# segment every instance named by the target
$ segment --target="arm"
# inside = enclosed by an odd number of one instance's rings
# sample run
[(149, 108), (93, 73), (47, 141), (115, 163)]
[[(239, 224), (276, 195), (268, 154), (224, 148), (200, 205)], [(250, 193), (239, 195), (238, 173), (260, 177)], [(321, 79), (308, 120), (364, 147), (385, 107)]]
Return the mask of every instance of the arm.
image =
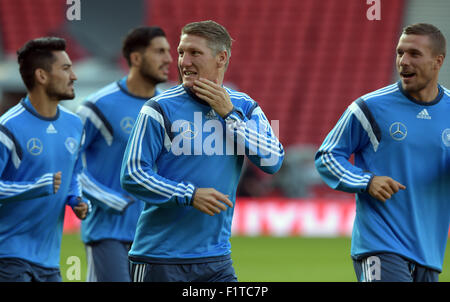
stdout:
[(66, 204), (70, 206), (75, 214), (80, 219), (85, 219), (87, 215), (91, 210), (91, 205), (89, 200), (83, 198), (82, 189), (82, 185), (80, 179), (80, 175), (82, 171), (81, 158), (80, 154), (84, 141), (85, 136), (83, 131), (83, 133), (78, 151), (77, 158), (73, 171), (70, 185), (68, 194), (66, 198)]
[(250, 119), (247, 118), (240, 109), (233, 107), (233, 109), (224, 119), (226, 123), (226, 134), (233, 138), (239, 149), (245, 149), (245, 153), (254, 164), (266, 173), (275, 174), (280, 168), (284, 158), (284, 151), (283, 147), (275, 135), (268, 121), (260, 107), (258, 105), (251, 113)]
[(78, 109), (77, 113), (84, 123), (85, 139), (81, 153), (83, 169), (79, 175), (79, 180), (81, 183), (84, 195), (91, 201), (106, 211), (117, 214), (121, 214), (125, 211), (127, 207), (135, 201), (131, 196), (127, 196), (104, 185), (95, 178), (89, 171), (87, 162), (85, 159), (85, 151), (95, 141), (104, 139), (108, 146), (112, 144), (113, 135), (112, 132), (112, 128), (106, 118), (94, 104), (87, 102)]
[(87, 197), (91, 201), (102, 208), (106, 211), (118, 214), (122, 214), (135, 200), (134, 198), (128, 195), (126, 196), (104, 185), (99, 182), (91, 175), (85, 166), (83, 170), (79, 175), (79, 179), (82, 185), (83, 191), (83, 195)]
[[(47, 173), (33, 180), (27, 181), (20, 181), (0, 180), (0, 205), (9, 202), (33, 199), (53, 194), (58, 190), (61, 180), (61, 172), (57, 173)], [(20, 165), (22, 155), (20, 146), (16, 141), (12, 133), (2, 125), (0, 128), (0, 175), (2, 175), (9, 161), (13, 163), (16, 169), (18, 169)]]
[[(284, 158), (284, 151), (281, 144), (275, 135), (265, 115), (259, 106), (253, 107), (249, 114), (244, 114), (241, 109), (234, 107), (231, 101), (230, 96), (226, 89), (217, 84), (205, 79), (195, 80), (194, 90), (197, 96), (208, 103), (226, 122), (226, 134), (231, 137), (237, 145), (238, 149), (243, 149), (253, 163), (265, 172), (273, 174), (278, 171)], [(247, 115), (251, 116), (248, 119)]]
[(353, 165), (348, 161), (352, 153), (359, 152), (366, 148), (373, 148), (376, 152), (381, 138), (378, 126), (372, 117), (369, 110), (361, 100), (358, 100), (349, 106), (336, 125), (328, 135), (317, 152), (315, 158), (315, 165), (322, 178), (330, 187), (334, 189), (352, 193), (358, 193), (367, 192), (373, 197), (383, 202), (401, 189), (406, 187), (387, 176), (376, 176), (370, 172)]
[(164, 119), (162, 110), (156, 102), (151, 101), (143, 106), (130, 136), (124, 155), (122, 164), (120, 181), (123, 188), (133, 196), (143, 201), (154, 205), (167, 207), (176, 206), (187, 206), (192, 204), (192, 199), (195, 189), (194, 185), (186, 182), (176, 182), (163, 177), (159, 175), (153, 170), (156, 160), (164, 148), (168, 151), (170, 148), (170, 140), (167, 134), (164, 124)]
[[(0, 181), (0, 204), (3, 204), (9, 202), (25, 200), (33, 199), (53, 194), (57, 192), (56, 185), (59, 189), (59, 185), (54, 184), (54, 180), (58, 179), (57, 173), (54, 174), (50, 173), (46, 173), (40, 177), (35, 179), (31, 181), (22, 181), (18, 182), (12, 181)], [(60, 175), (59, 177), (59, 184), (60, 182)]]
[(370, 144), (369, 136), (356, 116), (350, 106), (341, 117), (338, 122), (325, 139), (316, 154), (315, 159), (315, 164), (318, 171), (325, 183), (334, 189), (352, 193), (360, 193), (365, 191), (369, 183), (373, 177), (373, 174), (351, 164), (349, 161), (351, 154), (362, 149)]

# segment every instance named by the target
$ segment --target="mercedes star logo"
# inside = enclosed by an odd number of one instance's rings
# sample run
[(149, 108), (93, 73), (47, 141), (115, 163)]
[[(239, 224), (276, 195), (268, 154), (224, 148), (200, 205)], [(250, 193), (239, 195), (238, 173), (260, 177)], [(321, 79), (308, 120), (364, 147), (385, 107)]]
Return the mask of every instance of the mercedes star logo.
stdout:
[(32, 138), (28, 140), (27, 145), (27, 149), (29, 153), (36, 156), (42, 153), (43, 147), (43, 145), (41, 141), (37, 138)]
[(400, 141), (404, 139), (407, 135), (407, 129), (405, 125), (400, 122), (395, 122), (390, 126), (389, 130), (391, 137), (395, 140)]
[(183, 138), (190, 139), (194, 139), (197, 135), (197, 131), (195, 131), (195, 127), (194, 123), (187, 121), (185, 121), (181, 126), (182, 131), (181, 134)]
[(121, 128), (125, 133), (130, 134), (134, 125), (134, 119), (130, 117), (125, 117), (121, 120), (120, 125)]

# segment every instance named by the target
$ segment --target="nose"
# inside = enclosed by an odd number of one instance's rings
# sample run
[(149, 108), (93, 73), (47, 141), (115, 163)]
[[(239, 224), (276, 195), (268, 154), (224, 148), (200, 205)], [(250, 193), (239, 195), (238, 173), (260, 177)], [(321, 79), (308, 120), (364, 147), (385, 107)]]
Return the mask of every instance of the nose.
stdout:
[(409, 65), (410, 61), (408, 56), (406, 53), (402, 55), (399, 59), (399, 64), (400, 66), (404, 66)]
[(186, 54), (181, 55), (183, 56), (179, 56), (179, 65), (183, 67), (187, 66), (191, 66), (192, 64), (191, 58)]
[(173, 62), (173, 59), (171, 54), (170, 53), (169, 51), (166, 56), (166, 62), (170, 64), (171, 63)]
[(72, 71), (71, 70), (70, 79), (73, 81), (77, 80), (77, 78), (76, 74)]

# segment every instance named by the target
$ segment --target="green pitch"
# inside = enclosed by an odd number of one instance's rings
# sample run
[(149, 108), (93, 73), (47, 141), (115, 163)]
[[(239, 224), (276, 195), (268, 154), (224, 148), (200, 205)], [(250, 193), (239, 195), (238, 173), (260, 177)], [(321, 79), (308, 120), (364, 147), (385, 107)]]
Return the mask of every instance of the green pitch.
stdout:
[[(352, 262), (349, 255), (350, 249), (350, 238), (332, 238), (272, 237), (233, 237), (231, 241), (232, 245), (232, 256), (235, 268), (239, 281), (248, 282), (268, 281), (279, 282), (355, 282), (355, 277)], [(61, 271), (64, 281), (85, 281), (86, 269), (85, 251), (78, 234), (65, 234), (63, 238), (61, 254)], [(440, 277), (440, 281), (450, 282), (450, 247), (447, 247), (443, 271)], [(77, 280), (77, 276), (74, 272), (75, 263), (72, 256), (80, 258), (80, 280)]]

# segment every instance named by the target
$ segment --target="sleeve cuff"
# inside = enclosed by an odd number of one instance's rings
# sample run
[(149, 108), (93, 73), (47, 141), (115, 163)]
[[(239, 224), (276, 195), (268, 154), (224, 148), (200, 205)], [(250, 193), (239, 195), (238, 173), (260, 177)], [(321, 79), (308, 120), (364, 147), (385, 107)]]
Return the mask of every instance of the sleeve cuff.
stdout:
[(370, 172), (371, 176), (367, 184), (365, 190), (364, 188), (364, 192), (368, 192), (368, 190), (375, 175), (371, 173)]
[(196, 187), (195, 187), (191, 197), (189, 201), (189, 205), (188, 203), (189, 206), (193, 206), (194, 197), (196, 193), (197, 189)]
[(242, 111), (234, 106), (233, 105), (233, 109), (227, 114), (222, 118), (225, 120), (229, 118), (233, 118), (233, 116), (235, 120), (239, 119), (243, 121), (244, 121), (244, 114), (241, 112)]

